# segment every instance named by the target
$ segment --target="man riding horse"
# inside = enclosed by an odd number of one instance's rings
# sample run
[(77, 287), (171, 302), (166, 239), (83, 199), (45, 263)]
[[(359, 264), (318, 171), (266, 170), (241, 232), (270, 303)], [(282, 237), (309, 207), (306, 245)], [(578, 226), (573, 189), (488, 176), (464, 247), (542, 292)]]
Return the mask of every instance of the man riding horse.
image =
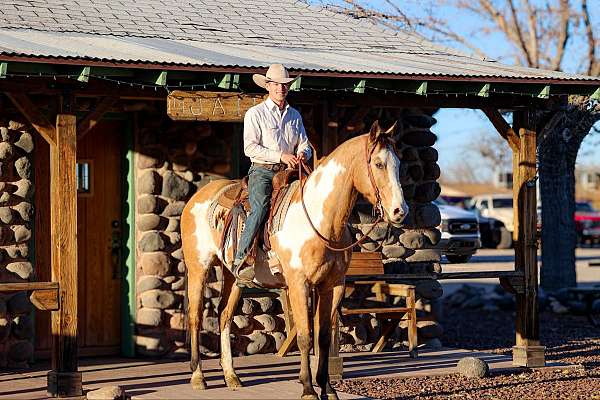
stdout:
[(244, 120), (244, 152), (252, 162), (249, 172), (248, 188), (251, 210), (246, 220), (245, 226), (240, 238), (232, 272), (241, 284), (252, 281), (255, 275), (254, 268), (254, 260), (249, 259), (249, 254), (258, 231), (268, 213), (272, 190), (272, 179), (275, 173), (287, 168), (296, 168), (300, 160), (307, 161), (311, 156), (311, 151), (300, 113), (289, 105), (286, 100), (290, 84), (298, 78), (290, 78), (287, 69), (282, 64), (272, 64), (265, 75), (253, 74), (253, 80), (257, 85), (267, 90), (269, 95), (267, 100), (251, 108), (246, 112)]

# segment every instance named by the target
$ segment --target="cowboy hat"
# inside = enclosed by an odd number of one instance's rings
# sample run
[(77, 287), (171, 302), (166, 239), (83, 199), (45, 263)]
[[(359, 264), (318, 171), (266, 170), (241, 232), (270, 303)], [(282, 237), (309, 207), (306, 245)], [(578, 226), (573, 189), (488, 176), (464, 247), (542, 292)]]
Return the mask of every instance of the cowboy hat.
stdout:
[(266, 82), (274, 82), (288, 85), (295, 81), (299, 76), (297, 76), (294, 78), (290, 78), (287, 69), (281, 64), (272, 64), (267, 71), (266, 75), (254, 74), (253, 77), (253, 81), (259, 86), (266, 89)]

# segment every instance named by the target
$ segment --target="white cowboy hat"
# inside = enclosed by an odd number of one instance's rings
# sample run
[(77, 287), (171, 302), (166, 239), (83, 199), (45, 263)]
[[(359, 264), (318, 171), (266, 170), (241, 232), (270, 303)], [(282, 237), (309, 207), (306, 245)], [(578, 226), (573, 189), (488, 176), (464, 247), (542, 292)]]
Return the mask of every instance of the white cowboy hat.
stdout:
[(272, 64), (267, 71), (266, 75), (254, 74), (253, 77), (253, 81), (259, 86), (266, 89), (266, 82), (274, 82), (284, 84), (290, 84), (296, 80), (299, 76), (294, 77), (296, 78), (290, 78), (287, 69), (281, 64)]

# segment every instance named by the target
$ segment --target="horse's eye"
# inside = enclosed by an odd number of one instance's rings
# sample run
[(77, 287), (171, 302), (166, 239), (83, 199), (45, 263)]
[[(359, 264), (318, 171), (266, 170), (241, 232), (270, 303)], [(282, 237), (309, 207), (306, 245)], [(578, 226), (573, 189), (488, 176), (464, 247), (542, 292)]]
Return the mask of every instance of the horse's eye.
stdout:
[(384, 164), (380, 162), (378, 162), (374, 165), (379, 169), (383, 169), (384, 168)]

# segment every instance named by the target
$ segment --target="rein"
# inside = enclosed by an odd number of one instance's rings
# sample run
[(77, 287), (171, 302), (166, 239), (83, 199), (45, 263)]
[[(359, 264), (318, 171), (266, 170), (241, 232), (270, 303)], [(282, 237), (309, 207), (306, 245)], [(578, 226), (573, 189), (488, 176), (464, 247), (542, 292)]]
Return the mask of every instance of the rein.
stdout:
[[(368, 236), (374, 229), (377, 224), (383, 220), (383, 208), (379, 191), (374, 179), (370, 164), (370, 160), (376, 146), (375, 146), (369, 151), (368, 147), (369, 141), (367, 136), (365, 148), (365, 160), (367, 164), (367, 168), (370, 181), (375, 193), (376, 199), (375, 209), (378, 215), (377, 219), (362, 237), (350, 245), (343, 247), (335, 247), (333, 241), (323, 236), (314, 225), (309, 216), (304, 199), (304, 186), (307, 179), (302, 179), (302, 171), (304, 170), (308, 176), (312, 172), (308, 166), (301, 159), (298, 165), (299, 177), (300, 181), (301, 199), (302, 206), (306, 217), (315, 234), (322, 240), (327, 248), (333, 251), (340, 252), (348, 250), (358, 245), (367, 252), (377, 252), (383, 245), (383, 241), (373, 250), (368, 250), (361, 245), (368, 237)], [(390, 227), (388, 223), (387, 231), (385, 236), (388, 236)]]

